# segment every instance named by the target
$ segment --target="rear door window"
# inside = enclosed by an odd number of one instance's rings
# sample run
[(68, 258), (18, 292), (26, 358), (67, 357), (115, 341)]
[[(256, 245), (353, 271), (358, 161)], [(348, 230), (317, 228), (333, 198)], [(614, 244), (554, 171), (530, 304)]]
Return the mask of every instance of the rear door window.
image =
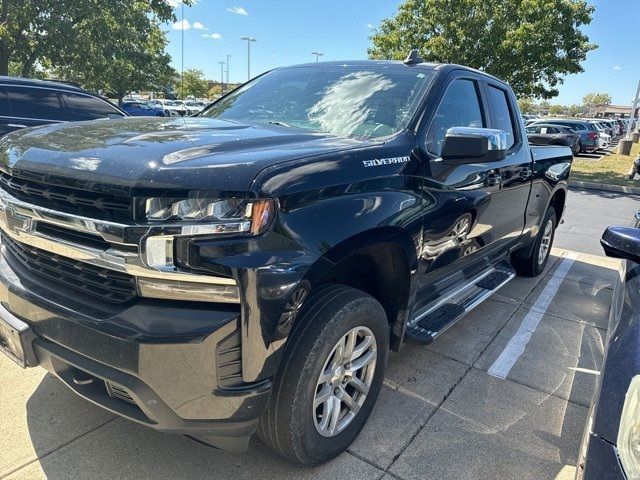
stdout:
[(57, 91), (53, 89), (34, 87), (23, 87), (7, 85), (5, 87), (9, 107), (12, 112), (13, 117), (29, 119), (48, 120), (55, 120), (62, 121), (64, 118), (59, 96)]
[(487, 90), (488, 92), (488, 99), (493, 116), (494, 123), (494, 127), (505, 132), (507, 136), (507, 149), (511, 148), (515, 143), (514, 124), (509, 104), (507, 95), (505, 91), (496, 87), (489, 85)]
[(91, 120), (105, 118), (121, 117), (123, 116), (117, 109), (107, 102), (101, 99), (87, 95), (63, 92), (63, 94), (67, 107), (67, 119), (71, 121), (76, 121)]

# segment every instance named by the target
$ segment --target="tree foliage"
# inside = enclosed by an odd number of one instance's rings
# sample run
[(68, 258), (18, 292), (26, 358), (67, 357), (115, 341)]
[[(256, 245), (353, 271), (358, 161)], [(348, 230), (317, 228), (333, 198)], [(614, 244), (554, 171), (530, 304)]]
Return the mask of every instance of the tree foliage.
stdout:
[(610, 95), (606, 93), (587, 93), (583, 98), (583, 105), (590, 107), (595, 107), (608, 105), (611, 103), (612, 99)]
[(558, 104), (554, 104), (549, 107), (549, 115), (556, 116), (565, 114), (567, 108), (563, 106)]
[(161, 22), (175, 20), (173, 10), (165, 0), (40, 0), (0, 0), (0, 74), (14, 73), (23, 76), (39, 76), (46, 69), (93, 89), (103, 89), (121, 96), (133, 90), (149, 88), (170, 78), (172, 71), (169, 66), (170, 57), (163, 52), (166, 44), (165, 34), (158, 28)]
[(583, 0), (405, 0), (395, 16), (384, 20), (371, 37), (372, 45), (368, 51), (370, 58), (381, 59), (386, 58), (403, 59), (411, 49), (417, 48), (427, 61), (461, 64), (483, 70), (507, 81), (518, 95), (539, 98), (552, 98), (558, 94), (557, 86), (562, 83), (562, 75), (582, 72), (581, 62), (585, 60), (587, 52), (596, 48), (579, 28), (590, 23), (594, 9)]
[(194, 69), (185, 70), (182, 82), (179, 77), (176, 82), (176, 90), (178, 98), (185, 98), (189, 96), (193, 96), (197, 98), (201, 98), (206, 97), (208, 90), (208, 82), (205, 77), (202, 70)]
[(531, 114), (535, 112), (536, 110), (536, 105), (533, 99), (526, 97), (520, 97), (522, 98), (518, 98), (518, 103), (521, 113), (526, 114)]

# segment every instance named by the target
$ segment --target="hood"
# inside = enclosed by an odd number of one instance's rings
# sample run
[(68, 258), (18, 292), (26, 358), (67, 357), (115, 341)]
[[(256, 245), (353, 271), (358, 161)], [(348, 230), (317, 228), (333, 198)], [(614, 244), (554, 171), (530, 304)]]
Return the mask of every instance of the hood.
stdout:
[(19, 131), (4, 137), (0, 142), (0, 169), (16, 176), (69, 187), (127, 195), (138, 195), (151, 190), (185, 190), (246, 191), (257, 174), (265, 168), (282, 162), (367, 145), (364, 141), (337, 137), (290, 127), (249, 125), (201, 117), (176, 118), (128, 117), (120, 119), (57, 124)]

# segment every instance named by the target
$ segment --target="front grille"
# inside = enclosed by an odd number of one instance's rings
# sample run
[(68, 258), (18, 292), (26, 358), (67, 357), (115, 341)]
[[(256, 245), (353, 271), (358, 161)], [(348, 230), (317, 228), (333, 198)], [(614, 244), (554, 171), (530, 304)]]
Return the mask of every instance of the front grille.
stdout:
[(122, 303), (132, 300), (136, 297), (136, 291), (135, 278), (128, 274), (92, 265), (55, 254), (18, 242), (3, 234), (1, 240), (6, 249), (6, 254), (16, 261), (33, 274), (55, 282), (60, 285), (82, 293), (87, 294), (113, 304)]
[(4, 190), (20, 200), (44, 207), (78, 215), (107, 220), (129, 221), (133, 219), (133, 203), (132, 198), (107, 194), (103, 194), (70, 188), (57, 186), (11, 176), (0, 171), (0, 187)]
[(125, 401), (129, 403), (136, 404), (135, 400), (133, 398), (129, 392), (124, 388), (107, 381), (105, 382), (108, 394), (113, 398)]

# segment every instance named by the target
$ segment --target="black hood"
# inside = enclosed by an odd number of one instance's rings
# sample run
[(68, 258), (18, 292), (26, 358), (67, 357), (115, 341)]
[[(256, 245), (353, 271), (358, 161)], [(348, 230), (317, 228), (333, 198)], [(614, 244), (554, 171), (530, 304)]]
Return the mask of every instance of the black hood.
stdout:
[(130, 118), (59, 124), (20, 131), (9, 135), (0, 141), (0, 167), (12, 175), (60, 185), (90, 190), (135, 195), (151, 190), (187, 190), (246, 191), (257, 174), (265, 168), (286, 161), (366, 145), (363, 141), (336, 137), (291, 127), (264, 125), (248, 125), (201, 117), (175, 118)]

